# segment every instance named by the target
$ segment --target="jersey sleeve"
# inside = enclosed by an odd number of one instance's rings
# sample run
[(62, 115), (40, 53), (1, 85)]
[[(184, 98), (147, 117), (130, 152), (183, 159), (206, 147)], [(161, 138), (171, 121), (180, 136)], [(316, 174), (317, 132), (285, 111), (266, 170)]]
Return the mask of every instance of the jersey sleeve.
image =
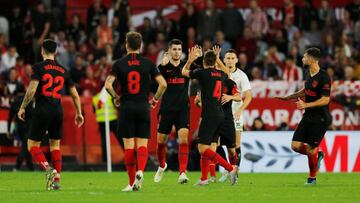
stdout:
[(37, 65), (34, 65), (33, 67), (32, 65), (32, 69), (31, 80), (36, 80), (40, 81), (41, 79), (41, 74), (38, 66)]
[(160, 64), (159, 63), (158, 67), (157, 67), (161, 74), (162, 75), (165, 77), (166, 73), (165, 68), (166, 67), (162, 65)]
[(150, 73), (152, 78), (154, 78), (159, 75), (161, 74), (159, 69), (160, 68), (156, 67), (156, 65), (151, 62), (151, 64), (150, 62), (151, 66)]
[(326, 74), (325, 73), (320, 87), (321, 89), (321, 95), (324, 96), (328, 97), (330, 96), (331, 88), (331, 82), (330, 77)]
[(193, 70), (192, 69), (189, 73), (189, 75), (191, 79), (200, 79), (203, 71), (201, 70), (203, 69), (198, 69), (200, 68)]
[(248, 90), (251, 90), (251, 86), (248, 78), (246, 74), (244, 74), (246, 73), (242, 74), (240, 81), (241, 91), (244, 92)]

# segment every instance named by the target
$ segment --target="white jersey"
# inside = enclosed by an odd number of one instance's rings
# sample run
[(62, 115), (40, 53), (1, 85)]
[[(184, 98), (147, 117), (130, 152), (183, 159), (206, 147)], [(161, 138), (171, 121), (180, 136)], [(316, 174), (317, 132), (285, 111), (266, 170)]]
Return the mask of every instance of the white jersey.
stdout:
[[(250, 83), (248, 78), (246, 74), (241, 70), (237, 68), (235, 72), (230, 73), (230, 79), (233, 80), (236, 84), (239, 92), (242, 94), (246, 91), (251, 89)], [(242, 104), (242, 102), (237, 102), (233, 101), (232, 104), (232, 110), (233, 112), (237, 111)]]

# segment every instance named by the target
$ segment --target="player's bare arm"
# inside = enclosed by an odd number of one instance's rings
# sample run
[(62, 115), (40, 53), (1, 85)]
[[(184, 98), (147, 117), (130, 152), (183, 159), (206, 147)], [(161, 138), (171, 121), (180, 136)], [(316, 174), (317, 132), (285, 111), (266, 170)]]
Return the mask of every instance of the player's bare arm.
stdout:
[(190, 67), (193, 62), (202, 54), (200, 54), (201, 52), (201, 48), (199, 46), (195, 46), (190, 49), (189, 50), (188, 59), (186, 63), (182, 69), (182, 75), (187, 76), (185, 77), (190, 77), (189, 72), (190, 74)]
[(115, 106), (120, 106), (120, 97), (115, 91), (113, 87), (113, 84), (116, 78), (114, 75), (109, 75), (106, 79), (105, 84), (105, 88), (108, 93), (113, 97)]
[(234, 111), (234, 118), (237, 120), (239, 120), (242, 113), (248, 106), (250, 103), (252, 99), (252, 94), (251, 90), (248, 90), (244, 92), (244, 96), (243, 103), (235, 113)]
[(25, 95), (18, 113), (18, 117), (20, 120), (25, 121), (25, 110), (28, 105), (32, 100), (36, 92), (39, 82), (40, 81), (35, 80), (31, 80), (31, 81)]
[(75, 122), (78, 127), (80, 127), (82, 126), (84, 122), (84, 118), (82, 114), (80, 98), (78, 93), (75, 87), (76, 86), (73, 86), (69, 88), (70, 94), (71, 96), (76, 109), (76, 111)]
[(321, 97), (321, 98), (313, 102), (309, 102), (307, 103), (302, 100), (299, 97), (297, 103), (296, 101), (297, 109), (301, 109), (310, 108), (319, 107), (328, 105), (330, 101), (330, 97), (324, 96)]
[(155, 78), (155, 79), (157, 82), (159, 86), (158, 87), (157, 91), (151, 101), (149, 102), (151, 107), (154, 108), (155, 108), (157, 103), (158, 103), (159, 100), (165, 92), (167, 88), (167, 84), (166, 81), (162, 75), (157, 75)]
[(305, 88), (302, 89), (295, 93), (287, 96), (275, 96), (274, 98), (287, 101), (288, 100), (300, 98), (305, 96)]
[(163, 57), (161, 63), (162, 66), (166, 66), (170, 61), (170, 57), (168, 53), (169, 52), (164, 52)]
[(242, 101), (242, 99), (240, 93), (237, 93), (233, 95), (223, 94), (222, 93), (221, 101), (222, 105), (223, 105), (228, 102), (230, 101), (234, 101), (238, 102)]

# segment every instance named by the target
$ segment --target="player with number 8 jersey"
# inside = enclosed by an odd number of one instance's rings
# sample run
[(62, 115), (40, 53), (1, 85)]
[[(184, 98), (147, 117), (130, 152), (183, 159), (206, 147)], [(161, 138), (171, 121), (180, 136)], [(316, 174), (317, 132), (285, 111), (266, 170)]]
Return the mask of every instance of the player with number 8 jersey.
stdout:
[[(125, 163), (129, 178), (129, 184), (121, 191), (128, 192), (140, 190), (144, 178), (143, 173), (145, 169), (148, 157), (147, 144), (150, 134), (150, 106), (154, 107), (165, 91), (167, 85), (165, 80), (161, 75), (157, 67), (148, 59), (139, 54), (142, 41), (142, 37), (140, 33), (134, 32), (130, 32), (126, 34), (126, 44), (127, 55), (115, 62), (112, 68), (112, 72), (107, 78), (105, 84), (105, 88), (114, 99), (116, 106), (120, 106), (120, 114), (118, 124), (118, 136), (123, 138), (125, 151)], [(149, 104), (148, 100), (150, 89), (151, 77), (159, 84), (159, 88), (152, 99)], [(116, 93), (113, 87), (115, 79), (119, 81), (121, 88), (121, 94)], [(135, 151), (135, 145), (137, 148)], [(136, 167), (138, 170), (136, 173)]]

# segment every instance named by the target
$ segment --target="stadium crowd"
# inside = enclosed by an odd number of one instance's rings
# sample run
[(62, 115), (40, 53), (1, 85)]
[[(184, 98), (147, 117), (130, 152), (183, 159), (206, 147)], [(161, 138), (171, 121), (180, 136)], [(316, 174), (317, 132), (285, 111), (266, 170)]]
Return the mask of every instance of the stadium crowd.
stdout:
[(113, 61), (119, 58), (125, 53), (124, 44), (125, 33), (130, 30), (138, 30), (143, 36), (144, 43), (143, 54), (159, 65), (168, 41), (174, 38), (180, 38), (184, 43), (184, 51), (196, 44), (200, 44), (205, 50), (216, 44), (220, 45), (222, 49), (222, 54), (231, 47), (237, 51), (239, 59), (238, 67), (244, 71), (252, 81), (259, 80), (274, 80), (297, 81), (303, 80), (303, 72), (301, 59), (305, 49), (310, 45), (320, 47), (322, 51), (321, 67), (326, 69), (332, 79), (351, 81), (360, 79), (360, 0), (355, 0), (344, 7), (333, 8), (329, 0), (322, 0), (320, 8), (313, 7), (311, 0), (304, 0), (302, 7), (297, 6), (290, 0), (284, 0), (282, 8), (261, 8), (256, 0), (250, 0), (248, 8), (240, 9), (236, 8), (232, 0), (226, 0), (226, 9), (216, 9), (216, 1), (207, 0), (202, 8), (190, 0), (184, 0), (183, 4), (177, 6), (183, 12), (178, 19), (164, 17), (161, 6), (157, 8), (155, 18), (144, 17), (141, 27), (134, 27), (131, 23), (131, 8), (126, 0), (114, 0), (111, 7), (107, 8), (103, 5), (101, 0), (94, 0), (92, 5), (88, 8), (86, 23), (82, 23), (78, 15), (73, 15), (71, 23), (67, 24), (65, 20), (66, 7), (64, 1), (43, 0), (36, 3), (33, 8), (25, 9), (20, 5), (14, 5), (10, 16), (0, 16), (0, 96), (11, 96), (15, 94), (16, 86), (29, 84), (31, 72), (31, 64), (40, 60), (39, 47), (45, 38), (49, 37), (55, 39), (58, 44), (57, 61), (69, 69), (72, 77), (82, 96), (92, 96), (99, 92), (110, 70)]

